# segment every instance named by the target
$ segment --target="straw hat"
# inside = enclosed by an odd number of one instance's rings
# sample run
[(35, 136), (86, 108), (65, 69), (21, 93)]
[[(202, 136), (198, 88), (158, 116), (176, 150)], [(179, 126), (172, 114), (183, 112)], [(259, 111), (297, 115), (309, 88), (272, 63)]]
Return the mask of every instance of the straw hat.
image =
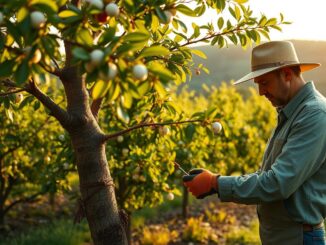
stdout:
[(255, 47), (252, 51), (251, 64), (251, 72), (238, 80), (233, 84), (238, 84), (252, 79), (270, 72), (284, 67), (295, 66), (299, 65), (301, 69), (301, 72), (309, 71), (320, 66), (320, 63), (301, 63), (298, 59), (295, 49), (292, 43), (288, 41), (271, 41), (273, 42), (268, 42)]

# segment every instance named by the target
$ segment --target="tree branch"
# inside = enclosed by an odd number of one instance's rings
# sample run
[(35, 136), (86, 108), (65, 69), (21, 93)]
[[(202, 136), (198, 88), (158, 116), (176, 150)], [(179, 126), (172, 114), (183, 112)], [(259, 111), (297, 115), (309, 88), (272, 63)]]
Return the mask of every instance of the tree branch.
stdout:
[(178, 48), (178, 47), (182, 47), (197, 43), (212, 39), (213, 38), (217, 36), (219, 36), (226, 35), (231, 33), (244, 31), (246, 30), (250, 30), (261, 29), (264, 27), (260, 26), (255, 26), (257, 27), (239, 28), (237, 27), (231, 30), (224, 32), (214, 33), (210, 35), (208, 35), (202, 38), (191, 40), (193, 41), (189, 40), (188, 41), (182, 44), (177, 47), (176, 46), (170, 49), (172, 51)]
[(56, 59), (51, 59), (54, 63), (56, 67), (57, 68), (48, 67), (41, 63), (38, 64), (47, 72), (58, 77), (60, 77), (61, 73), (61, 72), (58, 65), (55, 60)]
[(103, 99), (101, 98), (94, 100), (91, 105), (91, 109), (92, 113), (96, 120), (98, 119), (98, 113), (101, 107), (101, 106)]
[(9, 79), (5, 79), (7, 80), (2, 80), (1, 83), (5, 86), (11, 88), (19, 88), (21, 87), (17, 86), (18, 85)]
[(15, 94), (21, 92), (26, 91), (26, 89), (17, 89), (19, 90), (9, 91), (4, 93), (0, 93), (0, 97), (3, 97), (11, 94)]
[(136, 129), (147, 127), (154, 127), (168, 125), (176, 125), (188, 123), (203, 122), (203, 120), (196, 119), (198, 120), (190, 120), (174, 122), (156, 123), (147, 123), (139, 124), (124, 130), (111, 134), (104, 135), (102, 139), (102, 142), (105, 142), (111, 139), (115, 138), (119, 136), (127, 133)]
[(31, 80), (26, 87), (26, 91), (28, 92), (38, 99), (44, 106), (50, 110), (50, 115), (54, 116), (60, 123), (64, 128), (66, 128), (69, 122), (69, 116), (67, 112), (58, 105), (49, 97), (40, 90), (37, 86), (33, 80)]
[(6, 213), (12, 208), (16, 205), (23, 202), (30, 202), (37, 201), (35, 200), (38, 196), (43, 194), (43, 192), (39, 191), (41, 192), (38, 192), (34, 194), (27, 197), (25, 197), (18, 199), (14, 201), (10, 204), (4, 209), (4, 213)]

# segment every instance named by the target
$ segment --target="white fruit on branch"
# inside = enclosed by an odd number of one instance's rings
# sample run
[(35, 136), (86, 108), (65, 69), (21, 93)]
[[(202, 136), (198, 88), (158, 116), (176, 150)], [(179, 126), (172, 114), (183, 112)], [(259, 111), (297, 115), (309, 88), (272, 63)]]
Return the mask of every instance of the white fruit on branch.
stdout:
[(214, 133), (215, 134), (219, 133), (222, 129), (222, 125), (218, 122), (214, 122), (213, 124), (212, 122), (212, 129)]
[(124, 139), (122, 135), (120, 135), (117, 137), (117, 141), (120, 143), (123, 142)]
[(118, 5), (114, 3), (110, 3), (105, 7), (105, 11), (108, 16), (113, 17), (117, 17), (119, 15), (120, 11)]
[(167, 24), (171, 23), (173, 19), (173, 14), (170, 12), (172, 11), (166, 10), (165, 9), (164, 13), (166, 17), (166, 21), (162, 21), (162, 23)]
[(24, 98), (23, 94), (19, 93), (18, 93), (16, 94), (15, 95), (15, 103), (19, 104), (20, 103), (21, 103)]
[(38, 11), (33, 11), (35, 12), (32, 12), (30, 16), (31, 18), (31, 23), (32, 27), (36, 28), (36, 29), (40, 28), (44, 25), (46, 21), (46, 17), (45, 16), (42, 12)]
[(143, 81), (147, 79), (148, 75), (148, 71), (146, 66), (142, 64), (138, 64), (134, 66), (132, 70), (134, 78), (136, 78), (138, 80)]
[(174, 194), (171, 192), (170, 191), (167, 195), (167, 199), (169, 200), (173, 200), (174, 198)]
[(108, 70), (107, 74), (106, 74), (102, 72), (101, 73), (100, 75), (101, 77), (104, 81), (108, 81), (114, 79), (116, 76), (118, 72), (118, 70), (117, 66), (113, 63), (109, 62), (111, 63), (108, 63)]
[(95, 66), (96, 66), (100, 65), (104, 57), (104, 52), (102, 50), (96, 49), (97, 50), (93, 50), (90, 55), (91, 61), (91, 63)]
[(98, 9), (102, 10), (104, 6), (104, 4), (102, 0), (90, 0), (89, 2), (91, 6), (92, 6)]
[(170, 134), (170, 128), (166, 126), (162, 126), (164, 127), (160, 127), (159, 130), (160, 135), (165, 136)]
[(129, 152), (129, 149), (125, 148), (122, 149), (122, 154), (123, 156), (127, 156)]

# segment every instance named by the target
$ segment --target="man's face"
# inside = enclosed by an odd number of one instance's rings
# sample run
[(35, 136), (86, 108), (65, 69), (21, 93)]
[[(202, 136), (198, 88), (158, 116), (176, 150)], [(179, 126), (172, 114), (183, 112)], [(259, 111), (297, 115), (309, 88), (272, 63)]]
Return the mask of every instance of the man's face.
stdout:
[(284, 76), (280, 73), (275, 72), (272, 72), (265, 74), (254, 79), (254, 82), (258, 85), (259, 91), (260, 96), (264, 96), (271, 102), (274, 107), (282, 107), (286, 105), (289, 101), (290, 89), (290, 82), (285, 80)]

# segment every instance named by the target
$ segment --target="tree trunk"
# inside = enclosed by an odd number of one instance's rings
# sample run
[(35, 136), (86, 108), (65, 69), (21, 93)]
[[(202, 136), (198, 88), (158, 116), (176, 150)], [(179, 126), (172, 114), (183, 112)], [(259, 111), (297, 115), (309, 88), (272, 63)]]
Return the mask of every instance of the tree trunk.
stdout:
[(61, 79), (63, 83), (67, 100), (67, 111), (69, 120), (64, 125), (65, 129), (69, 132), (74, 150), (79, 177), (81, 197), (81, 209), (87, 218), (92, 238), (95, 245), (126, 245), (127, 241), (126, 234), (120, 218), (115, 195), (113, 183), (109, 171), (103, 139), (104, 135), (91, 111), (89, 101), (89, 95), (84, 81), (76, 67), (71, 67), (62, 71)]
[(183, 187), (183, 193), (182, 208), (182, 216), (185, 220), (188, 216), (188, 210), (189, 212), (188, 201), (189, 197), (187, 189), (184, 185)]
[[(123, 245), (127, 244), (126, 234), (119, 217), (119, 212), (115, 198), (114, 187), (110, 181), (111, 177), (109, 171), (105, 151), (105, 144), (99, 142), (99, 140), (94, 137), (94, 132), (91, 132), (93, 127), (89, 126), (85, 128), (84, 132), (77, 133), (75, 137), (72, 137), (73, 145), (75, 151), (80, 182), (80, 189), (84, 207), (85, 207), (85, 214), (87, 218), (93, 241), (95, 245), (109, 244), (112, 245)], [(102, 183), (110, 183), (106, 185)]]

